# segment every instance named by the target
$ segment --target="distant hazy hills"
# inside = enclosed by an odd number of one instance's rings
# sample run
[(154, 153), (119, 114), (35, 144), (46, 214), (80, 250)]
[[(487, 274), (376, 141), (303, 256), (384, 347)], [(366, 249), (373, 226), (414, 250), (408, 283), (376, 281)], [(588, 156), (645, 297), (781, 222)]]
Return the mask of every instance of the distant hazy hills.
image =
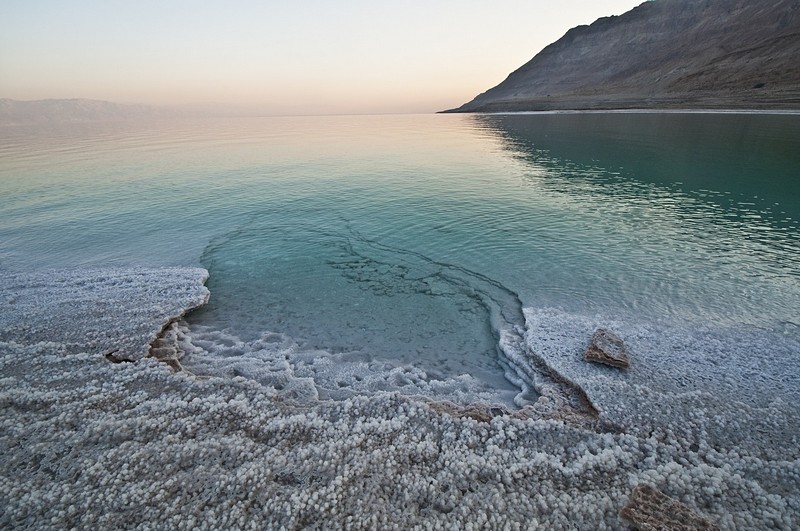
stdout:
[(7, 99), (0, 99), (0, 125), (44, 124), (51, 123), (70, 123), (127, 121), (161, 116), (163, 112), (155, 108), (138, 105), (125, 105), (105, 101), (81, 99), (53, 99), (29, 101), (22, 101)]
[(601, 18), (590, 25), (573, 28), (560, 39), (547, 47), (500, 84), (451, 112), (481, 112), (571, 109), (670, 108), (725, 108), (800, 109), (800, 0), (651, 0), (620, 16)]

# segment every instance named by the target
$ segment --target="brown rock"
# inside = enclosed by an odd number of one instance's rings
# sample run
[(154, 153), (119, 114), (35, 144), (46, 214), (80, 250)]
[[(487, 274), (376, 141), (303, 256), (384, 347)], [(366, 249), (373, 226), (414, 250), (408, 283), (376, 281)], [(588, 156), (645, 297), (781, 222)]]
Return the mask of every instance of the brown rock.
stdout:
[(630, 364), (627, 350), (622, 339), (612, 332), (605, 329), (599, 328), (593, 334), (590, 344), (585, 352), (584, 357), (587, 361), (601, 363), (619, 368), (628, 368)]
[(800, 102), (800, 13), (796, 1), (760, 0), (660, 0), (645, 2), (623, 15), (601, 18), (589, 26), (575, 27), (508, 76), (506, 80), (453, 111), (458, 112), (494, 112), (569, 109), (619, 109), (702, 108), (797, 109)]
[(634, 489), (628, 503), (619, 514), (624, 518), (634, 523), (636, 527), (642, 531), (683, 531), (706, 530), (719, 530), (720, 528), (704, 517), (692, 511), (689, 507), (645, 484), (639, 484)]

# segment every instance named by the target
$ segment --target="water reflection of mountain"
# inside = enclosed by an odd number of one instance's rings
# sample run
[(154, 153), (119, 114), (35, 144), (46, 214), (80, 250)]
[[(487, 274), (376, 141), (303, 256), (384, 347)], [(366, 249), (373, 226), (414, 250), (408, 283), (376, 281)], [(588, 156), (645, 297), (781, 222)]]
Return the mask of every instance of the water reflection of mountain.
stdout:
[(540, 184), (572, 194), (585, 193), (624, 199), (668, 201), (677, 209), (693, 215), (699, 207), (727, 223), (748, 224), (750, 232), (779, 231), (780, 238), (766, 238), (785, 249), (790, 240), (800, 250), (800, 116), (783, 115), (670, 114), (664, 113), (472, 115), (477, 127), (500, 139), (503, 146), (521, 160), (535, 164), (537, 168), (551, 169)]
[(473, 115), (475, 126), (500, 140), (502, 146), (530, 169), (529, 183), (544, 191), (605, 213), (606, 218), (623, 220), (631, 233), (647, 232), (646, 226), (666, 224), (684, 236), (659, 242), (642, 242), (648, 249), (654, 244), (687, 246), (687, 251), (715, 260), (739, 262), (742, 274), (777, 275), (787, 278), (800, 278), (800, 117), (779, 115), (648, 114), (603, 114)]

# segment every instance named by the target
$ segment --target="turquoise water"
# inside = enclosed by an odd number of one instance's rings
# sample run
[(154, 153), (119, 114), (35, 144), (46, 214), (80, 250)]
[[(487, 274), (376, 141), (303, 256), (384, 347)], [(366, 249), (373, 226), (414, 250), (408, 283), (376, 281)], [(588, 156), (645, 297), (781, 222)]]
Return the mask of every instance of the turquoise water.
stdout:
[(497, 341), (504, 330), (524, 330), (523, 308), (557, 308), (569, 313), (612, 316), (616, 319), (767, 331), (779, 336), (800, 334), (800, 115), (672, 114), (548, 114), (542, 115), (428, 115), (227, 119), (128, 126), (90, 126), (43, 130), (0, 126), (0, 271), (64, 267), (201, 265), (209, 270), (210, 304), (188, 318), (193, 325), (220, 330), (248, 342), (271, 332), (293, 340), (302, 349), (364, 361), (382, 360), (421, 367), (432, 380), (467, 373), (499, 389), (514, 388), (504, 377), (505, 361)]

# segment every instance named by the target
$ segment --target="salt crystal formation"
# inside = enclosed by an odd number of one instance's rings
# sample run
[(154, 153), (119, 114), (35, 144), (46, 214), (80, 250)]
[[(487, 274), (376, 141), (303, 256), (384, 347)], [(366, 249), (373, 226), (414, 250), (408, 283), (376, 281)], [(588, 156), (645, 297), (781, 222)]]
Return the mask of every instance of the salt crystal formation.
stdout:
[[(679, 438), (699, 444), (703, 442), (717, 448), (743, 447), (749, 453), (776, 459), (800, 459), (800, 382), (797, 377), (796, 357), (800, 349), (800, 336), (739, 327), (732, 329), (628, 322), (612, 320), (605, 316), (582, 316), (554, 309), (525, 309), (527, 323), (526, 342), (548, 368), (582, 389), (608, 427), (645, 437), (655, 433), (661, 438)], [(610, 326), (624, 337), (637, 362), (625, 371), (584, 362), (585, 331)]]
[(170, 269), (117, 269), (46, 271), (29, 274), (5, 275), (0, 286), (0, 339), (32, 343), (57, 339), (71, 352), (105, 353), (115, 360), (135, 361), (147, 355), (159, 331), (189, 310), (207, 303), (209, 293), (203, 284), (209, 275), (206, 270), (195, 268), (174, 268)]
[(695, 513), (683, 504), (665, 495), (646, 484), (637, 486), (633, 491), (629, 503), (621, 510), (621, 515), (625, 518), (632, 521), (641, 531), (719, 531), (718, 527), (705, 518)]
[(599, 327), (593, 334), (589, 345), (584, 355), (586, 360), (620, 368), (628, 368), (630, 364), (627, 350), (622, 339), (611, 331)]
[[(542, 364), (584, 389), (602, 418), (598, 426), (570, 425), (567, 421), (530, 418), (492, 406), (461, 407), (384, 391), (337, 400), (314, 400), (314, 379), (293, 377), (275, 386), (240, 376), (198, 378), (146, 356), (150, 343), (178, 316), (205, 299), (204, 272), (196, 270), (137, 270), (129, 272), (67, 272), (44, 276), (14, 276), (0, 280), (0, 528), (51, 528), (298, 529), (302, 528), (627, 529), (629, 524), (618, 515), (634, 486), (646, 482), (725, 529), (796, 529), (800, 524), (800, 456), (796, 404), (778, 396), (793, 398), (796, 386), (735, 399), (724, 383), (710, 384), (657, 365), (666, 344), (689, 345), (670, 335), (660, 341), (645, 329), (613, 323), (635, 346), (638, 364), (629, 371), (598, 371), (581, 360), (581, 332), (594, 320), (560, 313), (528, 311), (528, 345), (539, 347)], [(110, 363), (104, 353), (116, 347), (135, 363)], [(745, 393), (761, 382), (755, 377), (739, 389)], [(719, 391), (720, 400), (691, 386)], [(764, 378), (778, 378), (766, 369)], [(693, 354), (703, 368), (704, 357)]]

